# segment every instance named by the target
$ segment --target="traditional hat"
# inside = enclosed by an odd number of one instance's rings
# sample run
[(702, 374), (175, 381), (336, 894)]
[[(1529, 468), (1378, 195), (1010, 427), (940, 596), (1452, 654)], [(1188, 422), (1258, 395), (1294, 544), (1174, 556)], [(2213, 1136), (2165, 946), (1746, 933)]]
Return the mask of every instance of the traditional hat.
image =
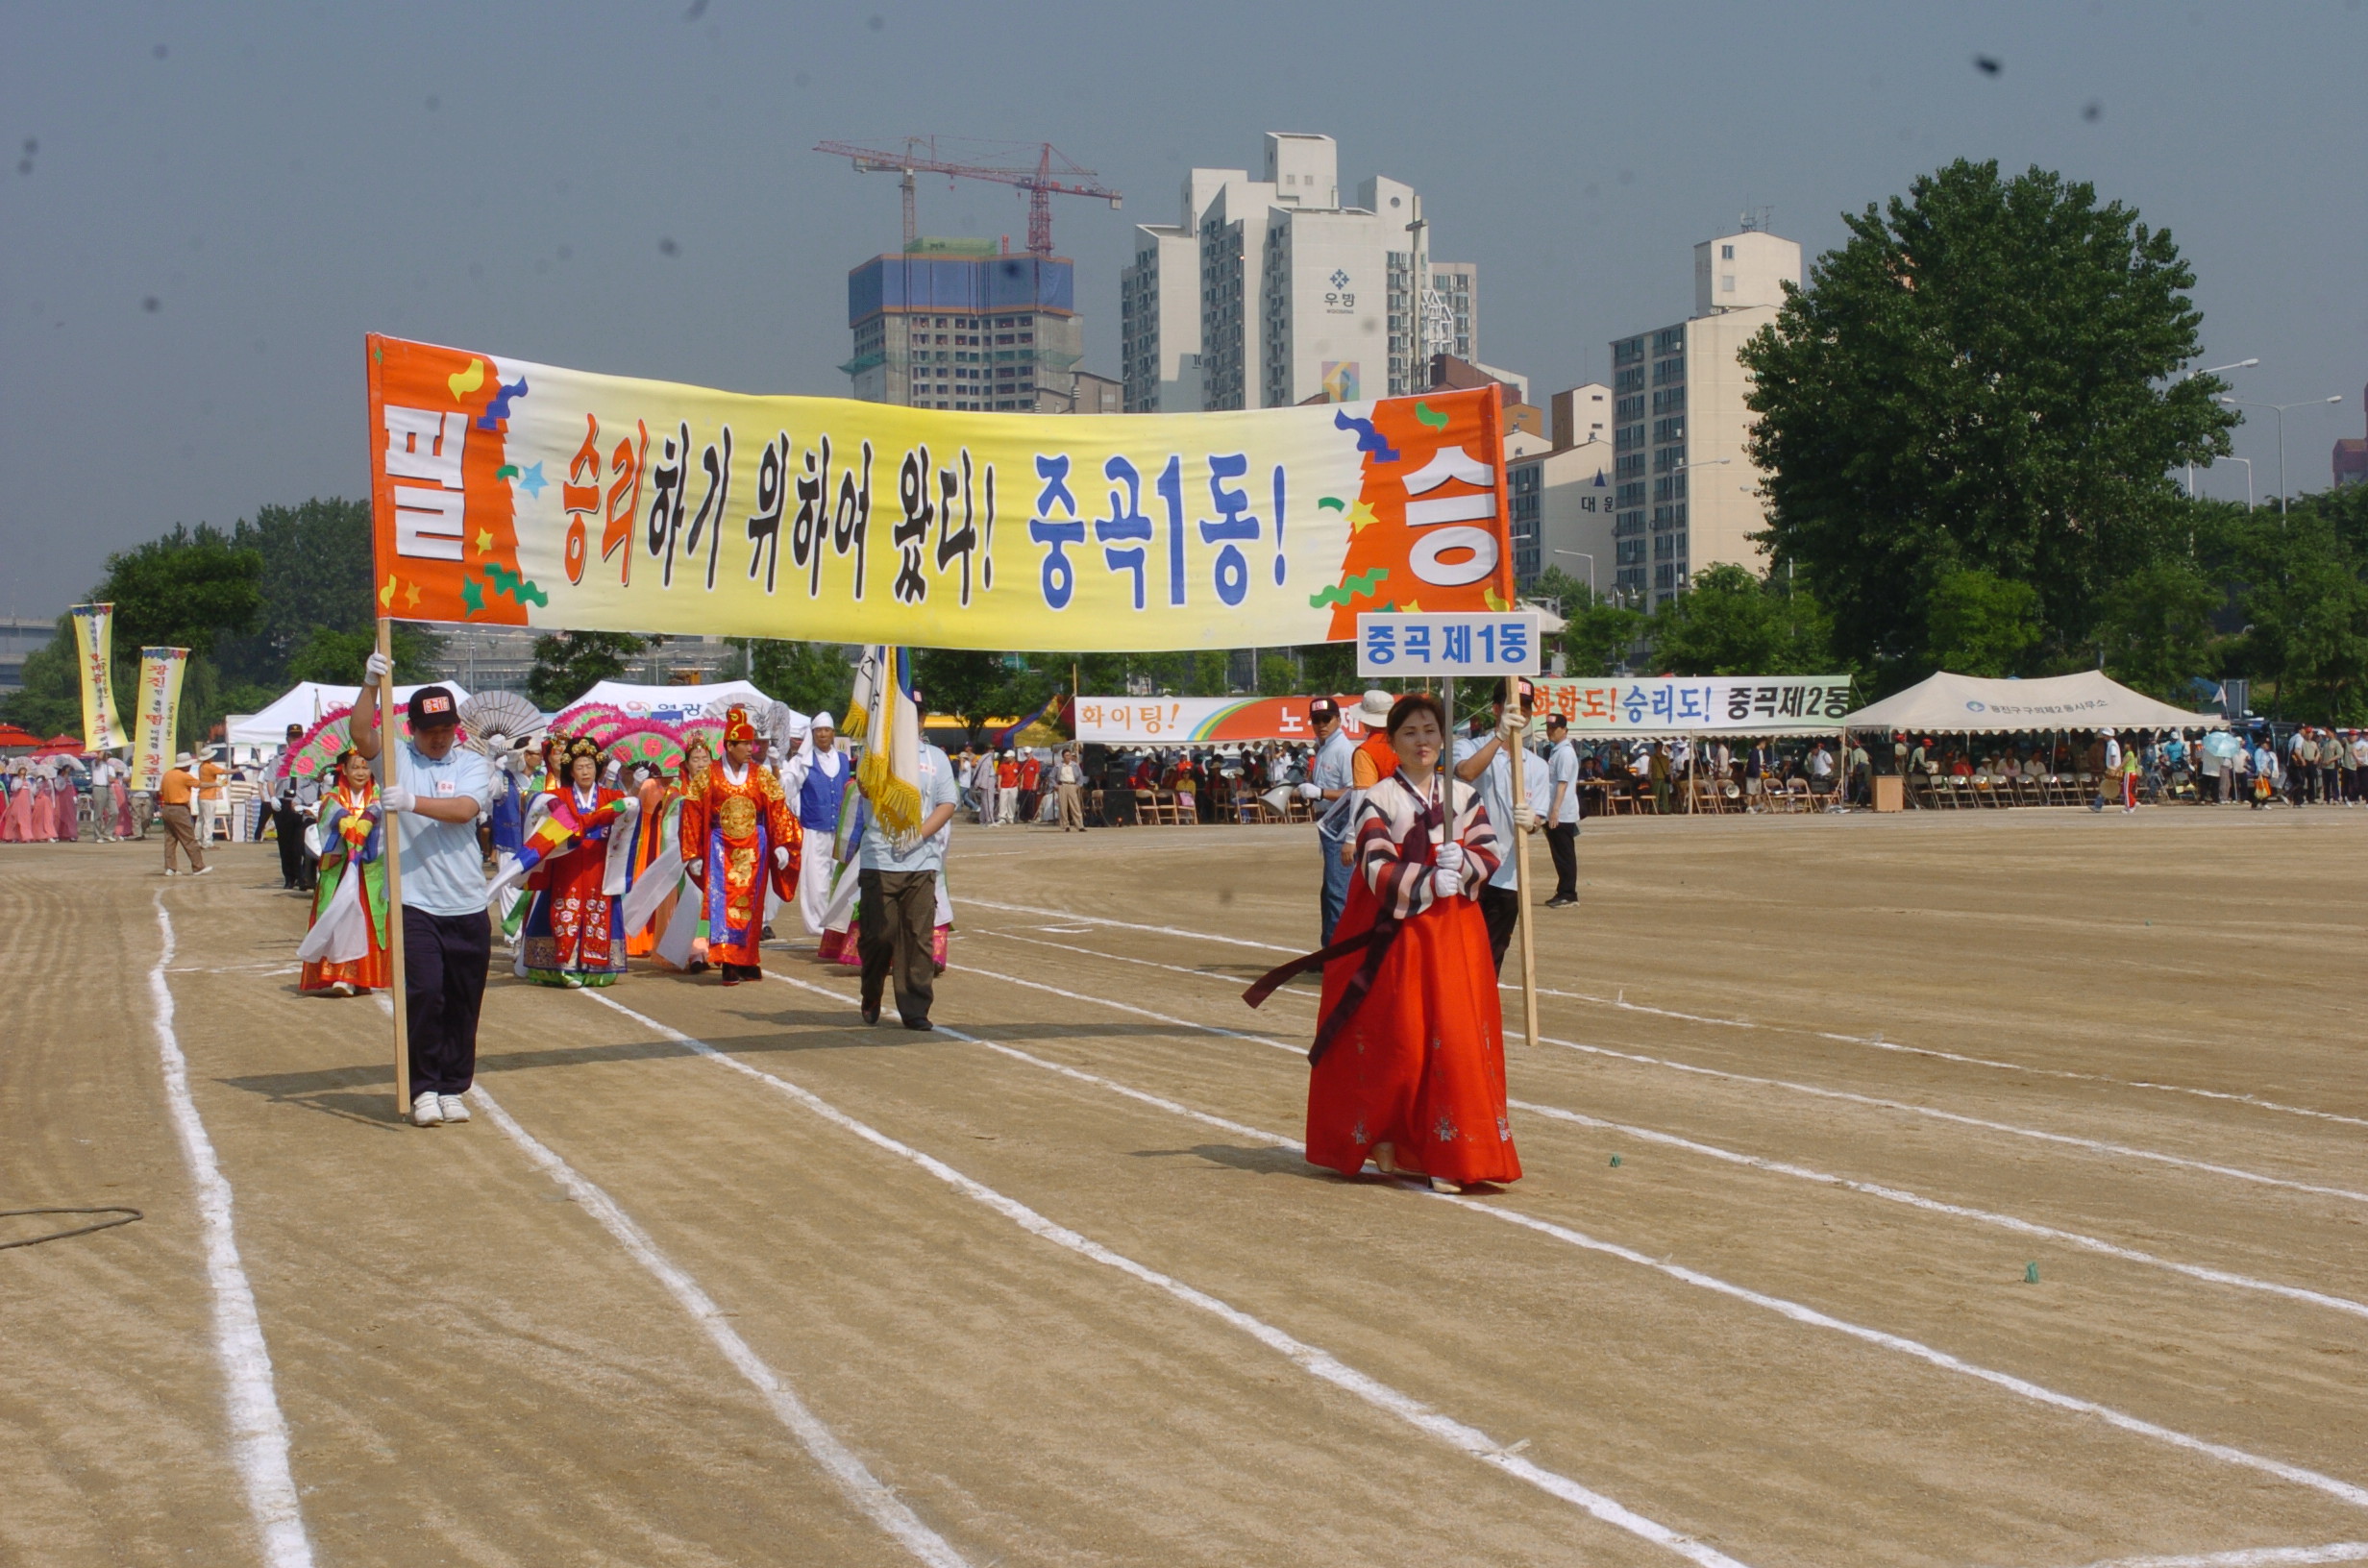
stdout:
[(599, 744), (588, 736), (580, 736), (566, 742), (562, 760), (564, 769), (572, 770), (574, 761), (580, 758), (590, 758), (598, 765), (602, 758), (602, 749)]
[(734, 706), (728, 709), (725, 717), (725, 739), (728, 744), (738, 742), (753, 743), (759, 738), (744, 708)]
[(809, 730), (820, 730), (826, 729), (836, 733), (835, 721), (826, 709), (815, 714), (810, 722)]

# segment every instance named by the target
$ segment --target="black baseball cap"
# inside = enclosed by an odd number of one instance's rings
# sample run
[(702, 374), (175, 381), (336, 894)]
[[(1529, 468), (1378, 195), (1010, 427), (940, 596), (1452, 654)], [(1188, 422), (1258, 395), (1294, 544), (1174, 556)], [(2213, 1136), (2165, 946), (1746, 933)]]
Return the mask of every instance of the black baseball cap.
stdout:
[(439, 684), (418, 688), (409, 698), (407, 711), (410, 724), (415, 727), (457, 724), (456, 703), (451, 691)]
[(1338, 705), (1332, 698), (1325, 697), (1316, 697), (1308, 704), (1308, 715), (1311, 721), (1319, 723), (1338, 718)]

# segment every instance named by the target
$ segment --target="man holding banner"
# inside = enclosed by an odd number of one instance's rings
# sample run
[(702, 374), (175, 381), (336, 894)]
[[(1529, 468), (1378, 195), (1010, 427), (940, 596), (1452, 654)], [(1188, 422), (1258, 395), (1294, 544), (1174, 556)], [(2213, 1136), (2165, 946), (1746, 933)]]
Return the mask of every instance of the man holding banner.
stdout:
[[(409, 738), (399, 742), (390, 767), (382, 767), (381, 802), (396, 845), (401, 895), (403, 983), (406, 992), (411, 1121), (421, 1127), (471, 1119), (463, 1096), (473, 1083), (477, 1030), (489, 962), (491, 934), (486, 908), (488, 891), (475, 822), (491, 807), (491, 767), (479, 752), (456, 745), (457, 708), (452, 693), (442, 686), (416, 688), (408, 703)], [(350, 723), (353, 747), (363, 759), (378, 759), (382, 747), (378, 705), (367, 699), (356, 703)], [(390, 675), (387, 656), (374, 651), (367, 660), (367, 684), (381, 688)]]

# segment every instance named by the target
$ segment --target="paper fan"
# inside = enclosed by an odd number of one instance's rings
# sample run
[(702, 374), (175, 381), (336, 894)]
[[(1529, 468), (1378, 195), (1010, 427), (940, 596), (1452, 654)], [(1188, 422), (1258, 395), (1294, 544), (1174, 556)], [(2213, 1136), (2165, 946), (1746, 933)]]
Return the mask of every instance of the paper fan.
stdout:
[(602, 702), (586, 702), (568, 708), (554, 718), (550, 726), (553, 733), (574, 737), (587, 737), (604, 746), (629, 724), (637, 721), (612, 704)]
[(675, 726), (662, 722), (644, 720), (629, 724), (605, 744), (609, 754), (623, 763), (627, 771), (643, 764), (649, 764), (669, 774), (678, 772), (687, 751)]
[(468, 736), (468, 745), (481, 753), (488, 754), (486, 736), (505, 735), (513, 747), (529, 740), (546, 727), (543, 716), (530, 700), (516, 692), (491, 691), (474, 695), (459, 706), (459, 720)]
[(284, 779), (291, 776), (301, 779), (328, 777), (338, 757), (350, 747), (351, 706), (341, 706), (331, 710), (313, 723), (297, 744), (284, 751), (275, 772), (275, 778)]

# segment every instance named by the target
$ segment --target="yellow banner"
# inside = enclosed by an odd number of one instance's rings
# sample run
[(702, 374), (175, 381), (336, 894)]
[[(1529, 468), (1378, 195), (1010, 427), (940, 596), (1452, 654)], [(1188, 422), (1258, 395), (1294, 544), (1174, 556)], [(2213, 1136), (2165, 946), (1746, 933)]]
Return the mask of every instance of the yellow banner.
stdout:
[(138, 792), (160, 790), (163, 774), (176, 753), (177, 709), (188, 650), (181, 648), (148, 648), (142, 649), (136, 719), (136, 737), (128, 787)]
[(75, 605), (70, 608), (76, 640), (82, 702), (85, 749), (86, 753), (110, 751), (127, 744), (117, 713), (111, 689), (111, 602)]
[(925, 410), (836, 399), (757, 396), (580, 372), (374, 335), (367, 340), (376, 582), (381, 615), (428, 621), (1017, 650), (1145, 650), (1295, 644), (1351, 638), (1361, 610), (1502, 610), (1513, 597), (1498, 396), (1493, 388), (1368, 402), (1188, 415), (1052, 416)]

